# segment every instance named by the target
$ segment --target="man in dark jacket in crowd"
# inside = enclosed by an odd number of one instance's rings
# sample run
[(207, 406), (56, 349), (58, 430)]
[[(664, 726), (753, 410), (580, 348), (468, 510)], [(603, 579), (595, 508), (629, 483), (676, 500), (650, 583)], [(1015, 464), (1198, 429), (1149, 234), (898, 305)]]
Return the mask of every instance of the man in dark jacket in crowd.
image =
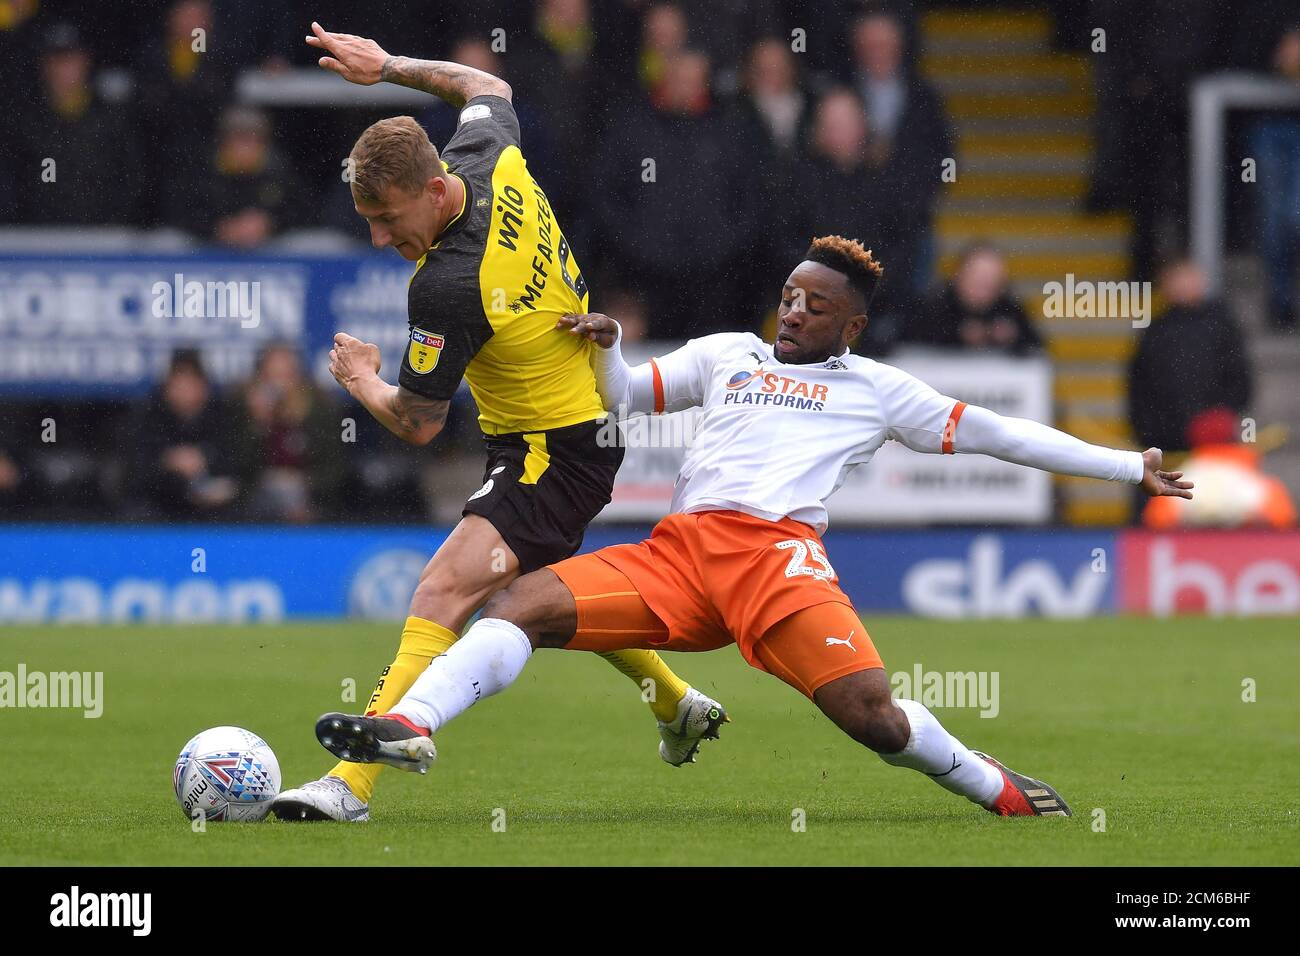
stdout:
[(754, 173), (749, 158), (762, 148), (743, 132), (751, 128), (718, 111), (710, 93), (708, 57), (690, 50), (669, 60), (649, 107), (634, 112), (612, 131), (593, 198), (608, 262), (623, 272), (623, 282), (648, 302), (654, 338), (683, 338), (733, 328), (740, 318), (731, 311), (744, 290), (748, 271), (745, 259), (755, 230)]
[(1240, 328), (1224, 303), (1206, 299), (1207, 285), (1204, 273), (1192, 260), (1181, 260), (1167, 267), (1161, 277), (1161, 288), (1168, 307), (1143, 334), (1129, 370), (1129, 418), (1139, 444), (1167, 449), (1181, 449), (1186, 441), (1188, 423), (1199, 413), (1209, 408), (1224, 407), (1244, 416), (1252, 399), (1253, 374)]
[(963, 251), (954, 277), (920, 310), (915, 321), (905, 324), (904, 337), (914, 343), (973, 350), (992, 350), (1014, 355), (1023, 355), (1041, 349), (1042, 341), (1034, 324), (1009, 289), (1007, 260), (999, 249), (986, 242), (975, 242)]
[(918, 256), (917, 239), (928, 226), (929, 210), (913, 198), (921, 189), (916, 182), (922, 171), (887, 161), (873, 150), (869, 125), (859, 97), (850, 87), (838, 87), (825, 94), (816, 106), (811, 148), (784, 200), (786, 259), (799, 255), (810, 237), (821, 230), (861, 239), (886, 268), (882, 284), (872, 303), (872, 319), (860, 341), (860, 349), (869, 353), (883, 352), (897, 340), (903, 318), (912, 314), (914, 299), (910, 277)]
[(68, 23), (55, 23), (47, 30), (33, 102), (24, 110), (21, 98), (15, 96), (13, 124), (14, 152), (13, 169), (7, 171), (21, 184), (14, 191), (19, 221), (37, 224), (127, 223), (134, 217), (139, 177), (133, 173), (139, 169), (125, 116), (99, 100), (91, 84), (91, 58), (76, 27)]
[(131, 427), (134, 458), (128, 477), (130, 486), (142, 493), (141, 507), (161, 517), (193, 520), (224, 513), (236, 493), (229, 457), (228, 428), (196, 351), (180, 350), (173, 356), (167, 376), (155, 394), (136, 413)]
[(260, 111), (243, 107), (232, 107), (221, 117), (221, 131), (208, 187), (209, 202), (202, 214), (195, 217), (193, 224), (197, 231), (210, 232), (213, 239), (222, 244), (242, 249), (253, 249), (265, 243), (286, 226), (299, 197), (296, 178), (285, 161), (271, 145), (270, 120)]

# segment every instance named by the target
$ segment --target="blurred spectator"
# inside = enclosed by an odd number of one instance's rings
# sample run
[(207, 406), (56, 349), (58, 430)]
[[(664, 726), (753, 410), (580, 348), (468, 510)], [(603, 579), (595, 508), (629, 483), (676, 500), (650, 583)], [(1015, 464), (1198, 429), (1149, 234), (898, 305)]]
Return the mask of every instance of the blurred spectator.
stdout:
[(130, 445), (134, 456), (128, 484), (142, 496), (135, 504), (149, 513), (171, 519), (193, 519), (226, 514), (236, 494), (225, 418), (196, 351), (179, 349), (173, 357), (165, 380), (149, 401), (137, 409), (131, 425)]
[[(606, 81), (593, 57), (596, 40), (589, 0), (542, 0), (538, 5), (531, 29), (508, 59), (509, 72), (502, 72), (502, 58), (492, 53), (487, 43), (479, 41), (489, 59), (481, 65), (453, 54), (452, 59), (494, 73), (515, 84), (514, 99), (526, 155), (566, 230), (573, 230), (578, 213), (584, 204), (590, 159), (607, 122), (593, 107)], [(585, 246), (572, 236), (580, 251)]]
[(70, 23), (56, 22), (46, 31), (40, 65), (40, 84), (27, 111), (15, 102), (16, 174), (23, 186), (16, 190), (18, 220), (38, 224), (131, 222), (141, 180), (139, 159), (134, 153), (125, 116), (98, 100), (91, 85), (91, 58), (78, 29)]
[(964, 250), (953, 278), (925, 304), (914, 326), (910, 322), (903, 337), (920, 344), (981, 350), (994, 350), (1019, 356), (1042, 348), (1042, 341), (1034, 324), (1010, 290), (1007, 260), (999, 249), (987, 242), (975, 242)]
[(819, 0), (815, 3), (802, 3), (797, 0), (786, 0), (786, 36), (792, 28), (806, 29), (807, 49), (801, 56), (807, 63), (808, 69), (841, 83), (853, 84), (854, 57), (853, 52), (853, 30), (845, 30), (845, 26), (868, 14), (887, 14), (903, 25), (904, 54), (917, 48), (919, 36), (918, 7), (922, 0)]
[(195, 197), (204, 195), (210, 153), (217, 117), (229, 93), (230, 75), (222, 55), (210, 55), (218, 40), (213, 35), (213, 15), (210, 0), (180, 0), (169, 5), (161, 33), (141, 53), (136, 89), (140, 135), (146, 147), (147, 169), (166, 172), (146, 194), (146, 219), (194, 232)]
[(233, 437), (233, 452), (237, 470), (245, 486), (244, 507), (250, 516), (260, 520), (282, 520), (301, 523), (334, 511), (345, 468), (341, 417), (304, 373), (297, 348), (281, 344), (267, 347), (260, 355), (253, 376), (241, 394), (242, 409), (232, 415), (242, 420)]
[[(1248, 137), (1250, 155), (1257, 160), (1258, 188), (1253, 191), (1256, 198), (1259, 229), (1259, 250), (1263, 258), (1268, 278), (1270, 323), (1279, 330), (1296, 330), (1298, 318), (1295, 291), (1297, 268), (1300, 263), (1300, 120), (1293, 115), (1277, 115), (1257, 120)], [(1300, 85), (1300, 22), (1283, 31), (1273, 54), (1273, 66), (1279, 77)]]
[(25, 506), (29, 503), (31, 487), (28, 474), (23, 462), (21, 443), (17, 440), (15, 422), (10, 418), (18, 414), (10, 407), (0, 406), (0, 515), (11, 520), (23, 520), (31, 517), (25, 513)]
[(1232, 20), (1253, 20), (1223, 0), (1185, 0), (1134, 4), (1126, 0), (1090, 0), (1087, 15), (1090, 29), (1101, 29), (1109, 40), (1104, 54), (1091, 55), (1097, 91), (1097, 108), (1094, 116), (1096, 151), (1087, 206), (1090, 211), (1127, 210), (1134, 216), (1133, 260), (1136, 278), (1149, 281), (1167, 246), (1186, 244), (1188, 91), (1193, 78), (1225, 64)]
[(746, 139), (760, 146), (745, 159), (752, 166), (757, 188), (750, 198), (754, 219), (759, 225), (750, 242), (751, 272), (740, 303), (746, 315), (761, 316), (775, 309), (777, 299), (769, 277), (788, 274), (793, 264), (789, 257), (796, 243), (789, 241), (784, 229), (775, 227), (785, 222), (785, 209), (803, 157), (803, 144), (813, 117), (810, 100), (800, 83), (796, 58), (785, 40), (771, 36), (756, 43), (749, 54), (743, 80), (743, 90), (735, 111), (737, 121), (746, 128)]
[(747, 288), (748, 252), (756, 226), (754, 169), (751, 163), (737, 163), (737, 156), (752, 156), (761, 149), (744, 125), (715, 105), (710, 94), (708, 57), (701, 52), (687, 51), (667, 60), (653, 103), (626, 116), (609, 137), (591, 199), (607, 253), (627, 286), (648, 303), (652, 336), (659, 338), (682, 338), (736, 327), (738, 306)]
[(893, 282), (907, 281), (918, 294), (929, 285), (932, 268), (931, 220), (941, 184), (942, 160), (955, 156), (952, 135), (942, 100), (936, 91), (906, 67), (904, 26), (893, 13), (876, 11), (860, 17), (853, 25), (852, 43), (855, 66), (855, 85), (867, 112), (871, 134), (869, 147), (874, 164), (890, 169), (894, 178), (908, 182), (907, 205), (914, 210), (907, 228), (914, 231), (917, 258), (908, 264), (911, 272), (905, 275), (895, 265)]
[(1222, 302), (1207, 300), (1207, 280), (1202, 270), (1192, 260), (1182, 259), (1168, 266), (1161, 275), (1161, 292), (1168, 306), (1143, 333), (1128, 373), (1129, 419), (1139, 444), (1170, 450), (1185, 447), (1189, 423), (1200, 413), (1212, 408), (1227, 408), (1241, 418), (1252, 400), (1253, 376), (1240, 327)]
[(1194, 527), (1230, 528), (1251, 527), (1292, 528), (1296, 523), (1296, 509), (1286, 486), (1276, 478), (1262, 473), (1258, 447), (1239, 443), (1240, 418), (1233, 409), (1211, 408), (1197, 414), (1189, 423), (1186, 445), (1192, 449), (1191, 455), (1177, 467), (1194, 480), (1196, 487), (1192, 500), (1170, 497), (1152, 498), (1145, 504), (1142, 523), (1154, 530)]
[[(547, 191), (548, 198), (555, 206), (558, 195), (567, 195), (571, 201), (582, 194), (585, 187), (583, 172), (590, 167), (586, 138), (582, 129), (584, 97), (579, 83), (565, 84), (561, 76), (544, 73), (535, 80), (520, 80), (513, 92), (513, 103), (520, 126), (520, 137), (530, 170)], [(451, 60), (498, 76), (510, 82), (517, 80), (514, 68), (525, 54), (505, 58), (492, 51), (490, 43), (481, 37), (466, 37), (457, 42), (451, 50)], [(454, 134), (459, 118), (459, 110), (432, 98), (436, 106), (428, 115), (427, 127), (432, 143), (445, 144)], [(557, 98), (555, 90), (569, 86), (564, 98)], [(562, 63), (553, 63), (553, 67), (563, 70)]]
[(638, 76), (642, 86), (656, 103), (660, 103), (660, 87), (664, 83), (671, 62), (686, 50), (689, 36), (688, 20), (681, 7), (674, 3), (655, 3), (646, 10), (642, 22), (641, 46), (638, 57)]
[(270, 143), (270, 122), (264, 113), (245, 107), (230, 107), (222, 117), (220, 135), (208, 189), (209, 201), (204, 214), (211, 219), (211, 235), (219, 243), (243, 249), (252, 249), (263, 244), (287, 223), (297, 197), (296, 182), (289, 168)]
[(21, 83), (29, 83), (33, 73), (32, 48), (39, 44), (35, 16), (39, 7), (39, 0), (0, 0), (0, 89), (11, 90), (20, 88)]
[(898, 164), (880, 162), (880, 155), (869, 148), (868, 120), (858, 96), (851, 88), (839, 87), (825, 94), (816, 106), (811, 153), (798, 167), (794, 187), (787, 196), (782, 221), (785, 227), (786, 263), (797, 264), (813, 235), (835, 233), (861, 240), (884, 266), (884, 277), (872, 305), (872, 319), (863, 335), (860, 347), (872, 354), (887, 350), (898, 339), (903, 315), (911, 310), (914, 302), (910, 280), (916, 258), (916, 239), (929, 212), (913, 200), (915, 173)]
[(786, 42), (778, 38), (766, 38), (758, 42), (750, 51), (744, 81), (743, 106), (760, 126), (772, 153), (792, 163), (797, 155), (811, 116), (807, 97), (799, 82), (795, 56)]

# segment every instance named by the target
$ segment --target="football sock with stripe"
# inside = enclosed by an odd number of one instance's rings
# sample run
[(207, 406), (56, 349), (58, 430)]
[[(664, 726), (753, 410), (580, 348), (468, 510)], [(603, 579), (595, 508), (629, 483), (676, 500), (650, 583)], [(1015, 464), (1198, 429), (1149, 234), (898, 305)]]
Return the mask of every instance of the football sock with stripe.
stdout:
[(495, 618), (481, 618), (449, 650), (432, 661), (401, 699), (387, 710), (432, 733), (477, 702), (504, 689), (518, 677), (532, 652), (532, 646), (524, 632), (511, 622)]
[(903, 750), (893, 754), (880, 754), (882, 760), (892, 765), (906, 767), (923, 772), (941, 786), (983, 806), (995, 800), (1002, 791), (1004, 780), (998, 769), (975, 755), (947, 731), (923, 705), (912, 700), (900, 699), (893, 702), (906, 714), (910, 727), (909, 741)]
[(673, 672), (656, 652), (643, 649), (633, 649), (608, 652), (598, 652), (600, 656), (637, 684), (642, 691), (644, 700), (649, 693), (647, 701), (657, 719), (666, 722), (672, 721), (676, 716), (679, 703), (685, 696), (689, 687)]
[[(457, 635), (449, 629), (431, 621), (412, 616), (406, 619), (396, 657), (382, 672), (364, 712), (368, 714), (384, 714), (401, 698), (427, 668), (433, 658), (446, 652), (457, 640)], [(367, 764), (340, 762), (329, 774), (343, 779), (360, 800), (368, 802), (372, 795), (375, 782), (385, 765), (379, 763)]]

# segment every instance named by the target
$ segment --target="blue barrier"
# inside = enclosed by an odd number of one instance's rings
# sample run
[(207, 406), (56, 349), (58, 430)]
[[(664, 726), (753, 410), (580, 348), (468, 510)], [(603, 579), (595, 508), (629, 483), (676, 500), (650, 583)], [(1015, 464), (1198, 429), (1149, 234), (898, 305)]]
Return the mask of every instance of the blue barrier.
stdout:
[(239, 381), (250, 375), (257, 352), (268, 343), (286, 341), (302, 346), (311, 368), (323, 382), (333, 332), (344, 330), (378, 344), (391, 357), (407, 338), (406, 293), (412, 265), (390, 255), (366, 254), (295, 256), (196, 253), (159, 256), (70, 256), (0, 255), (0, 395), (129, 397), (141, 395), (160, 379), (175, 348), (198, 347), (210, 374), (219, 383)]
[[(424, 564), (449, 530), (375, 527), (266, 528), (189, 526), (136, 528), (16, 525), (0, 527), (0, 623), (243, 622), (342, 616), (400, 620)], [(827, 550), (845, 591), (862, 611), (917, 613), (940, 617), (1081, 616), (1115, 610), (1115, 532), (1055, 531), (834, 532), (826, 535)], [(642, 539), (648, 527), (606, 526), (589, 530), (583, 550)]]

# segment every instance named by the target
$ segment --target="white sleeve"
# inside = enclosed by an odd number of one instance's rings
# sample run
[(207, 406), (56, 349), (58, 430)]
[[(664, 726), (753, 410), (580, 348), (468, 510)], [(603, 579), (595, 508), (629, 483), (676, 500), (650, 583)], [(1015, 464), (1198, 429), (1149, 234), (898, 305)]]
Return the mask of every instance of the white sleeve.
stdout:
[(1146, 471), (1141, 452), (1119, 450), (1091, 444), (1044, 424), (1027, 419), (1002, 416), (988, 409), (977, 406), (962, 406), (956, 410), (950, 446), (954, 452), (981, 454), (1059, 474), (1138, 484)]
[(649, 412), (652, 408), (651, 369), (648, 363), (633, 367), (628, 365), (621, 352), (622, 329), (618, 325), (615, 342), (608, 348), (593, 346), (593, 365), (599, 394), (605, 410), (618, 412), (622, 415), (638, 412)]
[(1089, 444), (1055, 428), (1027, 419), (1002, 416), (986, 408), (970, 405), (942, 395), (916, 378), (890, 366), (877, 366), (878, 374), (873, 377), (885, 411), (888, 436), (919, 452), (949, 454), (980, 454), (1058, 474), (1139, 483), (1145, 473), (1141, 453)]
[(887, 437), (897, 441), (916, 451), (927, 453), (939, 453), (944, 451), (944, 435), (948, 420), (957, 401), (941, 394), (927, 384), (899, 369), (877, 363), (871, 375), (884, 413)]
[(594, 364), (598, 390), (605, 408), (612, 411), (622, 409), (623, 414), (672, 412), (702, 404), (713, 364), (711, 336), (687, 341), (683, 346), (664, 356), (634, 367), (628, 365), (621, 353), (621, 325), (615, 343), (608, 349), (594, 348)]

